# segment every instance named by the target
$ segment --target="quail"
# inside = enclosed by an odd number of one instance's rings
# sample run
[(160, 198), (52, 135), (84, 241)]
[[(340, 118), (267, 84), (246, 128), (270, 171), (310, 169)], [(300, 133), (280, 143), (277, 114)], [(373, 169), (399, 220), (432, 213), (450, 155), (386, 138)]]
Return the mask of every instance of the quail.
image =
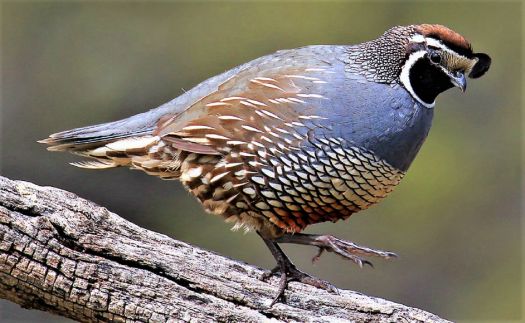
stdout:
[(82, 168), (101, 169), (124, 166), (140, 170), (163, 179), (177, 179), (200, 201), (207, 212), (221, 216), (236, 227), (254, 231), (263, 239), (278, 264), (267, 276), (280, 272), (280, 281), (275, 303), (283, 294), (289, 281), (299, 281), (333, 291), (333, 285), (298, 270), (279, 247), (280, 242), (319, 247), (318, 258), (323, 251), (333, 252), (360, 265), (371, 263), (364, 257), (375, 256), (386, 258), (396, 257), (394, 253), (367, 248), (329, 235), (317, 235), (300, 233), (309, 225), (326, 221), (338, 221), (367, 208), (387, 196), (402, 179), (428, 134), (433, 116), (435, 100), (438, 94), (453, 87), (466, 91), (466, 77), (479, 78), (490, 68), (491, 60), (487, 54), (473, 52), (471, 45), (463, 36), (442, 25), (423, 24), (393, 27), (375, 40), (355, 45), (318, 45), (280, 51), (251, 61), (209, 79), (169, 102), (149, 111), (117, 121), (55, 133), (42, 141), (52, 151), (69, 151), (91, 159), (71, 164)]

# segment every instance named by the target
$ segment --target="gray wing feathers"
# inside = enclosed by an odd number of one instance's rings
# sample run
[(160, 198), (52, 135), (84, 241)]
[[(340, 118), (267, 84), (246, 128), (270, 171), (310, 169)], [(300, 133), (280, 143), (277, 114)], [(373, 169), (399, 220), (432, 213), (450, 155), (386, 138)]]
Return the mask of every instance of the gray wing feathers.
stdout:
[(142, 113), (117, 121), (73, 129), (53, 134), (47, 138), (38, 142), (50, 145), (49, 150), (58, 151), (67, 150), (76, 151), (80, 151), (103, 145), (116, 140), (124, 138), (148, 135), (152, 134), (156, 127), (158, 122), (161, 117), (180, 114), (197, 101), (214, 91), (225, 81), (245, 66), (243, 65), (211, 78), (201, 83), (189, 91), (174, 99), (152, 110)]
[(117, 121), (74, 129), (56, 133), (39, 142), (50, 145), (49, 150), (58, 151), (67, 150), (78, 153), (108, 144), (114, 141), (132, 137), (136, 137), (152, 135), (155, 130), (160, 119), (164, 117), (171, 117), (182, 113), (196, 102), (213, 93), (229, 80), (242, 71), (253, 68), (258, 69), (261, 65), (284, 64), (292, 65), (299, 61), (309, 58), (318, 51), (322, 52), (326, 50), (327, 46), (310, 46), (294, 50), (282, 50), (270, 55), (264, 56), (234, 68), (200, 83), (189, 91), (170, 101), (152, 110)]

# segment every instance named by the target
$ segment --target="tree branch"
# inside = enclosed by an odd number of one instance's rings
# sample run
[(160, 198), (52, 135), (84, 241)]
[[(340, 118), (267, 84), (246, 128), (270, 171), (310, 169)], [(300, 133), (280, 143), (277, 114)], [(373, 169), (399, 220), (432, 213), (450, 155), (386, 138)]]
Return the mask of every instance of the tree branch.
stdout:
[(285, 321), (328, 321), (341, 320), (386, 322), (407, 320), (413, 322), (448, 322), (427, 312), (343, 289), (338, 295), (298, 283), (291, 283), (286, 292), (286, 304), (278, 303), (269, 309), (268, 305), (277, 290), (278, 278), (271, 278), (268, 283), (258, 280), (264, 270), (195, 247), (134, 225), (106, 209), (66, 191), (50, 187), (40, 187), (34, 184), (0, 177), (0, 297), (19, 304), (23, 307), (47, 311), (81, 321), (149, 321), (154, 322), (177, 321), (211, 321), (246, 322), (273, 319)]

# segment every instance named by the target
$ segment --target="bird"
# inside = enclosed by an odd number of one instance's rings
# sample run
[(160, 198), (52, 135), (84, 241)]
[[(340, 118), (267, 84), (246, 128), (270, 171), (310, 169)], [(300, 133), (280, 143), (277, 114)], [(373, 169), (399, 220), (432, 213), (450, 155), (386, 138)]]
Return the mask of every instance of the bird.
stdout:
[(336, 288), (328, 282), (303, 272), (294, 265), (279, 246), (284, 243), (307, 245), (319, 248), (315, 260), (325, 251), (332, 252), (361, 266), (371, 264), (367, 257), (394, 258), (396, 253), (365, 247), (331, 235), (302, 233), (305, 228), (316, 223), (342, 220), (379, 202), (389, 194), (403, 178), (427, 136), (432, 122), (436, 96), (453, 87), (466, 91), (466, 77), (475, 79), (485, 75), (491, 64), (491, 58), (486, 53), (475, 53), (469, 41), (455, 31), (437, 23), (391, 27), (376, 39), (354, 45), (315, 45), (280, 51), (256, 59), (210, 78), (174, 99), (154, 109), (121, 120), (54, 133), (40, 142), (48, 145), (49, 151), (68, 151), (90, 159), (71, 164), (85, 169), (105, 169), (117, 167), (129, 167), (166, 180), (179, 180), (191, 195), (197, 198), (208, 213), (215, 214), (234, 224), (234, 228), (257, 232), (277, 262), (276, 268), (263, 274), (262, 280), (278, 274), (280, 284), (272, 305), (283, 297), (289, 282), (297, 281), (335, 292)]

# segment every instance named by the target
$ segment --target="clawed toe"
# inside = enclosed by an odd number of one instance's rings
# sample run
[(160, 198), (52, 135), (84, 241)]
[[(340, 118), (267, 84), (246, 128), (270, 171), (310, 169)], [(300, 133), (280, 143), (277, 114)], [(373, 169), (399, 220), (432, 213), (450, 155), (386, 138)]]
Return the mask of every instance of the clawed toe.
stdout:
[(323, 253), (326, 249), (321, 247), (318, 248), (318, 253), (313, 257), (311, 261), (315, 264), (320, 258)]
[(338, 289), (328, 282), (309, 275), (300, 271), (291, 263), (277, 243), (291, 243), (314, 246), (318, 248), (318, 253), (312, 258), (312, 262), (316, 262), (325, 251), (333, 252), (344, 258), (352, 261), (362, 268), (367, 265), (373, 267), (372, 263), (364, 258), (370, 256), (378, 257), (386, 259), (397, 257), (395, 253), (373, 249), (361, 246), (349, 241), (342, 240), (330, 235), (318, 235), (295, 233), (297, 234), (285, 234), (279, 238), (267, 239), (261, 236), (279, 265), (270, 271), (264, 273), (259, 279), (265, 280), (274, 274), (280, 271), (280, 276), (279, 287), (277, 295), (272, 301), (270, 305), (271, 307), (282, 297), (289, 282), (293, 281), (297, 281), (338, 294)]
[(326, 251), (333, 252), (346, 259), (350, 260), (358, 265), (358, 266), (363, 267), (366, 265), (373, 267), (372, 263), (364, 258), (370, 256), (388, 259), (398, 257), (395, 253), (386, 251), (378, 250), (358, 245), (352, 242), (339, 239), (331, 235), (287, 234), (277, 240), (279, 242), (301, 244), (315, 246), (319, 248), (318, 253), (312, 258), (312, 262), (318, 261), (323, 252)]
[(287, 281), (298, 281), (303, 283), (309, 285), (328, 291), (334, 293), (339, 294), (339, 292), (337, 288), (333, 285), (327, 281), (314, 277), (297, 270), (298, 276), (292, 278)]
[(279, 289), (276, 297), (271, 301), (270, 307), (272, 306), (284, 296), (284, 292), (290, 282), (296, 281), (322, 289), (326, 290), (333, 293), (339, 294), (338, 290), (335, 286), (324, 280), (314, 277), (303, 272), (297, 269), (294, 265), (290, 263), (285, 263), (282, 269), (279, 266), (263, 274), (265, 278), (261, 277), (263, 280), (268, 278), (274, 274), (280, 271), (280, 276)]
[(277, 266), (272, 269), (263, 273), (259, 278), (259, 280), (264, 281), (265, 281), (273, 275), (278, 272), (279, 272), (280, 268), (281, 267)]
[(387, 259), (397, 257), (395, 253), (386, 251), (378, 250), (358, 245), (352, 242), (339, 239), (333, 236), (329, 235), (321, 235), (314, 238), (319, 241), (323, 246), (326, 250), (332, 251), (344, 257), (352, 260), (356, 259), (356, 262), (364, 262), (357, 260), (362, 259), (358, 256), (372, 256), (379, 257)]

